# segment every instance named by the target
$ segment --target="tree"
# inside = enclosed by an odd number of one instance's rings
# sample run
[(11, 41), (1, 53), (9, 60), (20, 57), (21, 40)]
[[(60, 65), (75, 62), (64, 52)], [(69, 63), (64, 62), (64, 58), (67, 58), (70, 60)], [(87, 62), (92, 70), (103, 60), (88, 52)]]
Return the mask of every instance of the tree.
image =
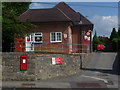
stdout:
[(99, 39), (102, 44), (106, 45), (110, 43), (109, 40), (109, 38), (104, 36), (98, 36)]
[(118, 50), (120, 53), (120, 27), (119, 25), (118, 32), (118, 37), (119, 35), (118, 39), (119, 37), (118, 42)]
[(102, 44), (102, 43), (97, 36), (96, 30), (93, 38), (93, 51), (96, 50), (96, 45), (101, 44)]
[(118, 33), (117, 33), (115, 28), (114, 27), (111, 33), (110, 38), (110, 39), (112, 47), (114, 52), (116, 52), (118, 48), (118, 43), (119, 37)]
[(120, 39), (120, 26), (118, 29), (118, 35)]
[(25, 33), (29, 33), (30, 31), (30, 27), (31, 27), (35, 26), (27, 21), (25, 22), (20, 22), (19, 17), (19, 15), (23, 13), (23, 12), (29, 8), (29, 4), (31, 3), (27, 2), (3, 2), (2, 5), (2, 50), (5, 51), (10, 51), (10, 44), (14, 42), (14, 38), (19, 38), (23, 37)]
[(118, 33), (117, 33), (115, 28), (114, 27), (111, 33), (110, 38), (111, 42), (114, 38), (118, 38)]

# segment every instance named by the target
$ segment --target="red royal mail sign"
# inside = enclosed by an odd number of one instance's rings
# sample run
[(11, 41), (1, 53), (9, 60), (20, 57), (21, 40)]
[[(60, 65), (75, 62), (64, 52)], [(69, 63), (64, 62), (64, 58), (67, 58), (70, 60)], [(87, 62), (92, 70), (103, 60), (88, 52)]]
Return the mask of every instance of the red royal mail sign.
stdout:
[(58, 58), (52, 58), (52, 64), (55, 64), (53, 65), (58, 64), (63, 64), (63, 59), (60, 57), (56, 57)]

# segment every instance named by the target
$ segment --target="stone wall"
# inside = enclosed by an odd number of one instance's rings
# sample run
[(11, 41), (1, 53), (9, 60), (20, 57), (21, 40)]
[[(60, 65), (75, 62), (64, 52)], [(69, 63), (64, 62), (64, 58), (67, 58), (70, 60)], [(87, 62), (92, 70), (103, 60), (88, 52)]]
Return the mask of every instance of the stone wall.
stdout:
[[(35, 58), (33, 54), (32, 53), (3, 53), (2, 56), (2, 80), (4, 81), (8, 80), (6, 81), (13, 80), (35, 80), (35, 74), (34, 68), (35, 70)], [(27, 54), (29, 59), (28, 65), (29, 69), (26, 71), (20, 71), (20, 55), (26, 55)], [(30, 73), (33, 72), (34, 72), (33, 74)]]
[[(80, 61), (81, 55), (77, 55), (63, 54), (65, 55), (61, 54), (48, 54), (32, 53), (19, 53), (12, 52), (8, 53), (3, 53), (2, 56), (2, 80), (5, 81), (12, 81), (10, 80), (17, 81), (33, 81), (38, 80), (51, 79), (51, 78), (67, 76), (72, 75), (80, 71)], [(26, 71), (20, 71), (20, 55), (28, 55), (28, 70)], [(63, 59), (63, 64), (61, 65), (53, 65), (51, 61), (52, 61), (52, 57), (62, 57)], [(84, 55), (84, 57), (85, 59), (85, 56), (88, 57), (87, 55)]]
[[(2, 80), (2, 53), (0, 51), (0, 83)], [(1, 82), (0, 85), (1, 87)]]

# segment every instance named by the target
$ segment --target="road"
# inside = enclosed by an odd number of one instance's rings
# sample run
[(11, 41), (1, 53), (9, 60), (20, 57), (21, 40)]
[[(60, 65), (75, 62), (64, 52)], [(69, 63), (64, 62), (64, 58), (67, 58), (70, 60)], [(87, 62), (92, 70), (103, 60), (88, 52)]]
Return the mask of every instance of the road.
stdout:
[[(73, 85), (73, 82), (80, 83), (80, 86), (73, 86), (74, 88), (79, 87), (77, 88), (82, 87), (90, 87), (97, 88), (95, 87), (102, 88), (118, 88), (118, 67), (117, 63), (118, 65), (118, 60), (117, 53), (112, 53), (96, 52), (98, 53), (94, 53), (92, 58), (88, 66), (84, 68), (82, 68), (81, 72), (78, 74), (74, 76), (66, 78), (59, 80), (58, 78), (58, 81), (69, 82), (71, 82)], [(84, 84), (84, 85), (82, 84), (83, 82)], [(101, 85), (96, 85), (99, 84)], [(57, 81), (56, 79), (55, 81)]]
[[(76, 75), (65, 78), (56, 79), (39, 81), (35, 82), (19, 82), (19, 84), (16, 83), (18, 82), (12, 82), (11, 84), (7, 83), (2, 84), (4, 85), (10, 85), (10, 86), (14, 85), (20, 87), (20, 85), (24, 85), (24, 87), (28, 87), (27, 85), (31, 85), (30, 88), (31, 87), (35, 88), (33, 87), (48, 88), (116, 88), (117, 90), (118, 86), (118, 81), (119, 83), (118, 74), (118, 66), (117, 68), (118, 60), (117, 53), (100, 52), (94, 53), (93, 54), (93, 55), (91, 59), (89, 64), (87, 66), (82, 68), (80, 72), (81, 73), (76, 74)], [(8, 89), (4, 89), (2, 90), (6, 90)], [(24, 90), (23, 88), (22, 90)], [(35, 90), (34, 88), (33, 90)]]

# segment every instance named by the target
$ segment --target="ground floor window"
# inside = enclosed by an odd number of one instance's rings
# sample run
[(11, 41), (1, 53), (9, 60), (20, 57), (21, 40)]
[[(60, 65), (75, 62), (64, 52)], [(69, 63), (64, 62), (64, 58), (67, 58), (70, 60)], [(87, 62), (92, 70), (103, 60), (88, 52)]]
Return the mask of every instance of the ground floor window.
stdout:
[(38, 33), (32, 33), (28, 36), (27, 37), (27, 42), (37, 43), (41, 43), (42, 42), (43, 34), (40, 32), (36, 32)]
[(34, 33), (33, 38), (34, 43), (41, 43), (42, 41), (42, 33), (40, 32), (36, 33)]
[(34, 51), (34, 43), (42, 43), (43, 34), (40, 32), (35, 32), (37, 33), (32, 33), (29, 35), (25, 37), (26, 45), (25, 43), (26, 47), (25, 45), (26, 48), (26, 51)]
[(50, 35), (50, 42), (62, 42), (62, 32), (51, 32)]

